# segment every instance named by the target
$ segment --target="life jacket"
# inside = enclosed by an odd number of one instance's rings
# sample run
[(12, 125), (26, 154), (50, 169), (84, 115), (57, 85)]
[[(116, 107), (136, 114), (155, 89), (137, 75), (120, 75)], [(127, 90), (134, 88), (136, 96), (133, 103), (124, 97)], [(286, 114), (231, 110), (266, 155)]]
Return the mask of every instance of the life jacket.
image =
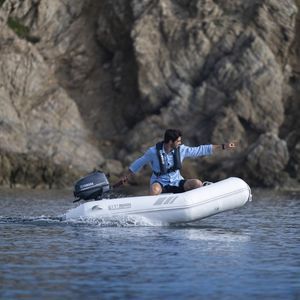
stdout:
[(160, 172), (157, 172), (153, 171), (153, 172), (156, 176), (160, 176), (168, 173), (173, 172), (179, 169), (181, 169), (182, 166), (180, 156), (180, 146), (175, 149), (174, 148), (173, 157), (174, 165), (170, 168), (169, 169), (165, 163), (165, 162), (162, 150), (163, 150), (163, 142), (160, 142), (156, 144), (157, 157), (158, 157), (160, 168)]

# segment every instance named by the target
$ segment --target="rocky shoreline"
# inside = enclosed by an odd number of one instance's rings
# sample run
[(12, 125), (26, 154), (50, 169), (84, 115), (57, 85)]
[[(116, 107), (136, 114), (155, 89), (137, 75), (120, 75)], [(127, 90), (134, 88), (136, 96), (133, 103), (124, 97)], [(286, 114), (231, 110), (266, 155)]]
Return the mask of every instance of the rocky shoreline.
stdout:
[[(299, 92), (300, 88), (299, 15), (300, 1), (286, 0), (245, 1), (193, 0), (189, 1), (169, 0), (92, 1), (70, 0), (62, 1), (28, 0), (1, 0), (0, 8), (0, 186), (16, 186), (57, 188), (69, 186), (79, 177), (97, 168), (110, 173), (113, 182), (124, 172), (132, 160), (142, 154), (145, 149), (160, 140), (165, 129), (173, 127), (183, 130), (185, 144), (193, 145), (234, 141), (239, 145), (235, 152), (217, 153), (211, 157), (186, 161), (183, 172), (187, 177), (196, 176), (212, 182), (230, 176), (240, 176), (252, 186), (298, 188), (300, 184), (300, 109)], [(147, 184), (149, 172), (146, 168), (131, 184)]]

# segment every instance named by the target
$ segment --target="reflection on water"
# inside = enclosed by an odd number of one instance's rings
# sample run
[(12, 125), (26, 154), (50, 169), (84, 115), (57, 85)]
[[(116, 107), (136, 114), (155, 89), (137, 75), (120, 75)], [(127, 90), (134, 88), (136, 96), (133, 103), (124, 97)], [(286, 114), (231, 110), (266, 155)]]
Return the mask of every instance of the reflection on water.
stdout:
[(300, 195), (296, 193), (277, 193), (262, 191), (254, 191), (253, 202), (240, 209), (224, 213), (193, 223), (168, 226), (158, 226), (144, 219), (128, 218), (117, 218), (113, 220), (83, 220), (75, 222), (64, 221), (64, 213), (73, 206), (71, 191), (21, 191), (3, 190), (0, 194), (0, 283), (0, 299), (30, 298), (77, 299), (83, 297), (99, 299), (209, 299), (251, 299), (255, 298), (282, 299), (299, 299), (300, 295), (299, 279), (300, 275), (299, 231)]
[(213, 230), (205, 228), (201, 229), (200, 231), (198, 227), (197, 229), (190, 229), (186, 230), (186, 238), (190, 240), (200, 240), (209, 241), (230, 242), (245, 242), (249, 241), (250, 237), (248, 234), (244, 234), (241, 232), (239, 233), (235, 231), (231, 232), (227, 229), (217, 228)]

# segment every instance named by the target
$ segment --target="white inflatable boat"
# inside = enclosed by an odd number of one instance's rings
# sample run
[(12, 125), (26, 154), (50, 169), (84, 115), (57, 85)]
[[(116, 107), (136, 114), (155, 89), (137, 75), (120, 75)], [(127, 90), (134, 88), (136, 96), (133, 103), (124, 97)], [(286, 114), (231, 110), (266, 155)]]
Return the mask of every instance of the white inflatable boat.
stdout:
[(163, 194), (155, 196), (142, 196), (99, 200), (86, 202), (73, 209), (69, 210), (66, 214), (66, 220), (91, 218), (95, 219), (112, 218), (116, 216), (137, 216), (145, 218), (151, 221), (157, 221), (163, 224), (168, 224), (190, 222), (204, 218), (229, 210), (241, 207), (252, 199), (250, 188), (246, 182), (239, 178), (232, 177), (227, 179), (193, 190), (178, 194)]

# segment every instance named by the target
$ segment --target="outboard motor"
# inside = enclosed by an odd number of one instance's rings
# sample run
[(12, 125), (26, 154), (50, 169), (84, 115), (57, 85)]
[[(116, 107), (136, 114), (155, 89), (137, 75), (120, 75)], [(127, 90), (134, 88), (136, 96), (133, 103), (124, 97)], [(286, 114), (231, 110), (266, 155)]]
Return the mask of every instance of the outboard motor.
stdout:
[(74, 196), (78, 199), (76, 199), (72, 202), (76, 202), (82, 200), (80, 199), (87, 200), (99, 200), (103, 194), (104, 193), (110, 191), (110, 185), (106, 176), (103, 172), (97, 171), (95, 171), (80, 179), (75, 183), (74, 190)]

